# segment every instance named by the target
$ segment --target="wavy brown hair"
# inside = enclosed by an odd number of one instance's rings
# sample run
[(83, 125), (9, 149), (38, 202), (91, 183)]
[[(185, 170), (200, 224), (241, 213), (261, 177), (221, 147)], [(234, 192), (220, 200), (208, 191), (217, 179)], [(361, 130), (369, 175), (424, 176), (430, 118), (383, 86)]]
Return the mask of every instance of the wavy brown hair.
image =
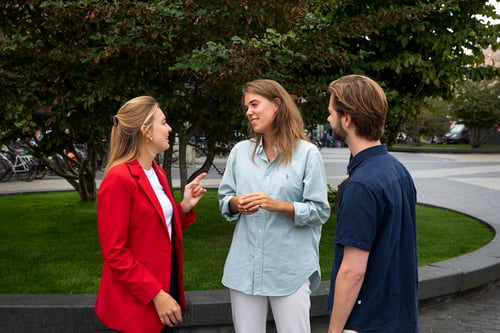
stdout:
[(381, 87), (373, 80), (365, 76), (357, 75), (346, 75), (330, 83), (328, 88), (331, 95), (332, 106), (337, 113), (342, 114), (350, 114), (353, 122), (356, 126), (356, 132), (359, 136), (372, 141), (381, 139), (384, 132), (384, 126), (388, 109), (388, 105), (385, 93)]
[[(280, 101), (279, 108), (271, 125), (272, 133), (274, 137), (274, 145), (276, 146), (279, 158), (278, 164), (287, 164), (291, 162), (293, 151), (300, 139), (309, 141), (305, 133), (303, 120), (300, 111), (288, 92), (276, 81), (268, 79), (258, 79), (253, 81), (248, 82), (243, 86), (242, 91), (243, 95), (242, 102), (244, 105), (244, 97), (246, 93), (253, 93), (262, 96), (270, 101), (274, 102), (276, 98)], [(257, 147), (262, 139), (262, 134), (256, 133), (250, 125), (249, 128), (249, 137), (257, 139), (252, 155), (252, 159), (254, 159)]]

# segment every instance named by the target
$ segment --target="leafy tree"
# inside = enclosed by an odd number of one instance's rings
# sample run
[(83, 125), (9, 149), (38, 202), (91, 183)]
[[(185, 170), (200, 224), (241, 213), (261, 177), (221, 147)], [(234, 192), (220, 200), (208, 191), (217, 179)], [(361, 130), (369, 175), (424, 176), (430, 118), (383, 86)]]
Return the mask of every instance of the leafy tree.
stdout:
[[(188, 114), (182, 120), (182, 124), (188, 125), (188, 132), (179, 131), (180, 145), (180, 159), (183, 160), (181, 148), (191, 135), (197, 133), (207, 137), (207, 146), (203, 148), (206, 155), (205, 163), (195, 172), (186, 181), (209, 169), (216, 154), (227, 150), (225, 143), (235, 141), (237, 136), (246, 133), (246, 123), (241, 105), (241, 87), (244, 82), (259, 77), (280, 78), (291, 73), (290, 69), (284, 69), (295, 54), (284, 45), (286, 41), (293, 38), (295, 34), (279, 33), (278, 30), (289, 31), (294, 25), (300, 1), (282, 2), (263, 2), (258, 5), (239, 1), (197, 1), (183, 7), (188, 22), (200, 22), (195, 27), (185, 26), (186, 31), (190, 31), (189, 45), (182, 46), (183, 49), (189, 48), (189, 52), (179, 53), (174, 62), (169, 68), (179, 85), (175, 89)], [(186, 169), (181, 167), (181, 187), (184, 183)], [(166, 105), (174, 105), (169, 98)]]
[(460, 120), (468, 129), (472, 147), (478, 147), (483, 143), (496, 131), (496, 126), (500, 125), (500, 84), (498, 80), (492, 81), (475, 82), (467, 81), (459, 89), (453, 104), (456, 118)]
[[(2, 59), (2, 109), (6, 120), (1, 137), (5, 141), (20, 137), (32, 137), (34, 132), (40, 129), (48, 135), (33, 148), (35, 154), (42, 156), (53, 170), (70, 181), (84, 200), (95, 200), (95, 159), (98, 149), (103, 150), (110, 127), (108, 120), (124, 101), (139, 94), (149, 94), (155, 96), (168, 114), (168, 120), (178, 135), (182, 186), (187, 182), (185, 156), (188, 139), (194, 134), (204, 132), (209, 139), (207, 161), (197, 173), (208, 170), (217, 150), (217, 142), (234, 140), (233, 133), (243, 128), (239, 102), (241, 79), (259, 75), (260, 67), (242, 63), (238, 53), (231, 54), (252, 73), (244, 73), (241, 68), (227, 69), (233, 60), (218, 51), (218, 41), (228, 39), (238, 31), (246, 36), (260, 35), (269, 26), (286, 27), (294, 16), (289, 4), (270, 3), (266, 6), (252, 7), (237, 1), (223, 1), (216, 3), (205, 1), (175, 1), (148, 3), (80, 0), (69, 2), (50, 1), (6, 2), (1, 7), (3, 16), (1, 37)], [(74, 144), (86, 144), (87, 154), (78, 159), (78, 173), (49, 162), (54, 153), (68, 160), (64, 152), (73, 149)], [(196, 63), (182, 65), (186, 56), (195, 55), (202, 57), (204, 53), (210, 55), (204, 59), (203, 70), (196, 68)], [(281, 15), (267, 16), (268, 8)], [(264, 41), (268, 50), (274, 46), (273, 42)], [(223, 70), (217, 68), (222, 60), (227, 63)], [(40, 117), (34, 115), (35, 110), (46, 110), (38, 113)], [(253, 54), (262, 59), (257, 50)], [(166, 154), (167, 168), (170, 154)]]
[(423, 108), (420, 111), (416, 121), (405, 124), (406, 131), (415, 138), (415, 143), (420, 144), (420, 138), (423, 138), (430, 143), (440, 143), (442, 137), (450, 128), (451, 115), (453, 112), (453, 108), (450, 101), (439, 98), (429, 98), (425, 100)]
[[(241, 109), (241, 85), (252, 78), (265, 77), (278, 80), (291, 92), (300, 97), (300, 105), (307, 125), (325, 121), (327, 101), (326, 85), (333, 79), (343, 74), (356, 73), (368, 75), (380, 82), (385, 89), (391, 106), (386, 132), (386, 142), (391, 143), (402, 124), (409, 119), (414, 119), (425, 97), (449, 95), (452, 87), (465, 77), (480, 78), (493, 74), (489, 68), (477, 67), (483, 56), (480, 50), (490, 44), (496, 48), (499, 27), (480, 23), (474, 15), (494, 16), (493, 9), (482, 1), (428, 1), (421, 3), (405, 1), (264, 1), (257, 4), (242, 0), (198, 1), (157, 1), (153, 2), (80, 0), (65, 2), (53, 0), (5, 1), (0, 6), (2, 18), (0, 22), (0, 107), (4, 121), (0, 126), (0, 137), (3, 142), (18, 138), (31, 137), (37, 129), (47, 134), (33, 149), (59, 174), (69, 180), (84, 200), (95, 200), (96, 157), (103, 154), (110, 129), (109, 119), (126, 100), (141, 94), (152, 95), (159, 100), (179, 140), (179, 163), (182, 187), (187, 183), (186, 150), (190, 139), (197, 134), (207, 138), (205, 163), (191, 177), (209, 169), (215, 155), (225, 149), (221, 143), (235, 140), (234, 136), (244, 133), (247, 125)], [(74, 148), (74, 144), (86, 144), (86, 155), (77, 156), (78, 171), (62, 169), (51, 157), (58, 156), (67, 159), (65, 152)], [(164, 167), (170, 175), (172, 150), (165, 154)]]
[(406, 121), (415, 119), (426, 98), (436, 96), (449, 97), (455, 85), (467, 76), (477, 80), (493, 76), (497, 73), (493, 68), (478, 67), (484, 62), (482, 50), (491, 44), (493, 48), (497, 48), (500, 25), (492, 25), (480, 22), (476, 15), (480, 14), (487, 17), (499, 18), (493, 7), (482, 0), (466, 1), (427, 1), (423, 2), (401, 1), (358, 1), (336, 2), (313, 1), (314, 7), (308, 14), (306, 23), (303, 27), (303, 47), (308, 49), (300, 51), (309, 56), (309, 65), (303, 72), (309, 73), (311, 79), (325, 77), (331, 79), (350, 73), (365, 74), (377, 80), (385, 90), (389, 100), (390, 110), (386, 126), (385, 141), (390, 144), (394, 142), (397, 133)]

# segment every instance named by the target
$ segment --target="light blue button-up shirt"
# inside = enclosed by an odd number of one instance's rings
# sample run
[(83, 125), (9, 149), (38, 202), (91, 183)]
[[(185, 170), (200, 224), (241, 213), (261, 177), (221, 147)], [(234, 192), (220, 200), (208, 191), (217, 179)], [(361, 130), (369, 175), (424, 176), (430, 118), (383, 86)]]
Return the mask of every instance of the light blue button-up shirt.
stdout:
[[(277, 159), (269, 163), (261, 143), (257, 149), (254, 161), (250, 158), (255, 145), (255, 140), (245, 140), (235, 145), (228, 158), (226, 168), (219, 187), (219, 205), (223, 216), (230, 221), (237, 221), (229, 253), (225, 264), (222, 282), (226, 287), (251, 295), (280, 296), (288, 295), (294, 292), (309, 278), (312, 290), (316, 290), (321, 280), (319, 261), (319, 246), (322, 225), (328, 219), (330, 211), (327, 194), (326, 177), (322, 157), (315, 145), (301, 140), (296, 147), (290, 165), (277, 165)], [(262, 208), (252, 215), (232, 214), (229, 210), (229, 201), (233, 196), (249, 194), (253, 192), (263, 192), (274, 199), (292, 203), (294, 207), (294, 218)]]

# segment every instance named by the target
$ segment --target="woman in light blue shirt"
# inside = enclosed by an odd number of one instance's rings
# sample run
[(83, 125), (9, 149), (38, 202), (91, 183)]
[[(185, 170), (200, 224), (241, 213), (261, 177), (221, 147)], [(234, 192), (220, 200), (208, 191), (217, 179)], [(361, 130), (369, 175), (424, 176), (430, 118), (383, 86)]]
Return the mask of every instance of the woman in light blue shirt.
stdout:
[(219, 203), (222, 214), (228, 221), (237, 221), (230, 250), (225, 264), (222, 282), (230, 291), (234, 326), (237, 333), (265, 332), (269, 301), (278, 332), (305, 333), (310, 332), (309, 312), (310, 308), (310, 294), (320, 283), (319, 246), (322, 225), (328, 219), (330, 211), (327, 195), (327, 186), (324, 166), (319, 150), (305, 137), (302, 117), (292, 98), (280, 84), (274, 81), (261, 79), (246, 83), (243, 88), (243, 102), (250, 125), (250, 139), (238, 143), (231, 151), (219, 189)]

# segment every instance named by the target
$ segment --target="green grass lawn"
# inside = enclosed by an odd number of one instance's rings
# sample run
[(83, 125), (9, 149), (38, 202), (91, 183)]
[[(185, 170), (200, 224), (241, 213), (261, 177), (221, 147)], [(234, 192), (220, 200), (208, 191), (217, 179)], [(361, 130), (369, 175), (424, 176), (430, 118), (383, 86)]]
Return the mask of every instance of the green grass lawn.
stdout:
[[(96, 229), (96, 205), (92, 202), (82, 203), (75, 192), (32, 194), (0, 196), (0, 210), (2, 214), (0, 225), (1, 244), (0, 249), (0, 293), (56, 293), (67, 294), (96, 293), (99, 281), (101, 266), (101, 260)], [(226, 221), (221, 217), (218, 209), (217, 194), (215, 190), (209, 190), (196, 209), (198, 219), (194, 225), (185, 230), (184, 236), (185, 278), (186, 290), (223, 289), (220, 281), (225, 258), (231, 241), (234, 224)], [(468, 253), (488, 243), (493, 238), (493, 232), (490, 228), (467, 216), (446, 210), (423, 206), (419, 206), (417, 211), (418, 227), (419, 265), (424, 265)], [(333, 215), (324, 227), (320, 247), (320, 257), (323, 280), (329, 279), (333, 257), (333, 246), (332, 241), (335, 228), (335, 218)]]

